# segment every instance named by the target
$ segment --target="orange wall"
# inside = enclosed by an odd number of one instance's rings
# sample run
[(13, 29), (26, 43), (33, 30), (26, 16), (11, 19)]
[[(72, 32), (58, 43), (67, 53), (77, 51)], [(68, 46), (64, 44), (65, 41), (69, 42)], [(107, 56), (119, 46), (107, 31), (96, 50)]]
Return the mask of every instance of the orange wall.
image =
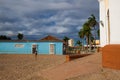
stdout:
[(120, 71), (120, 45), (108, 45), (102, 48), (102, 63), (103, 67), (111, 68), (115, 69), (119, 69)]

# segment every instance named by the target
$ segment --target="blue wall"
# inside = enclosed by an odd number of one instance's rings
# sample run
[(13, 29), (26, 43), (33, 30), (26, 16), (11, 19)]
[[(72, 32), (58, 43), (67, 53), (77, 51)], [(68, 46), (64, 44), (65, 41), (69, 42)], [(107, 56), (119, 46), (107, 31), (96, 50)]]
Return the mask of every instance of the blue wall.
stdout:
[(39, 43), (38, 44), (38, 53), (41, 53), (48, 54), (50, 49), (50, 45), (51, 43), (54, 44), (55, 48), (55, 54), (62, 54), (63, 52), (63, 43), (61, 42), (41, 42)]
[[(38, 54), (49, 54), (50, 46), (50, 44), (54, 44), (55, 48), (55, 52), (54, 50), (55, 54), (63, 54), (63, 43), (61, 42), (0, 42), (0, 54), (6, 53), (13, 54), (32, 54), (32, 45), (35, 44), (39, 47), (37, 47)], [(21, 47), (17, 47), (14, 45), (19, 44), (24, 45)]]

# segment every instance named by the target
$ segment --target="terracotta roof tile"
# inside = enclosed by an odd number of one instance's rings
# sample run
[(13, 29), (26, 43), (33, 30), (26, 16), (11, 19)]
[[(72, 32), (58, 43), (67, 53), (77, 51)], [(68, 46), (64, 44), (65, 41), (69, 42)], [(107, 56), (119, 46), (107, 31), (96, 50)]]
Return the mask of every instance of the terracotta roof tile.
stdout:
[(63, 41), (55, 37), (49, 35), (39, 40), (0, 40), (0, 42), (46, 42), (44, 41), (48, 42), (47, 41), (59, 42), (63, 42)]
[(61, 42), (63, 41), (59, 39), (50, 35), (49, 35), (45, 37), (40, 40), (41, 41), (56, 41)]

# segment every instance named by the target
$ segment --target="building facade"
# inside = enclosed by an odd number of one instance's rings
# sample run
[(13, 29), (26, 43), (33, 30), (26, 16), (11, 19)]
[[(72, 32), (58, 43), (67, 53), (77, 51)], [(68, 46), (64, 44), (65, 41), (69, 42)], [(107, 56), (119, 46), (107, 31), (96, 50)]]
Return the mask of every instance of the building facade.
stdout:
[(120, 28), (119, 26), (120, 24), (120, 9), (118, 9), (120, 5), (120, 0), (115, 0), (117, 1), (111, 0), (99, 0), (100, 6), (100, 43), (101, 47), (104, 47), (105, 45), (112, 44), (120, 44), (120, 36), (119, 38), (120, 30), (119, 32)]
[(68, 42), (68, 46), (70, 47), (74, 47), (74, 40), (73, 39), (69, 39)]
[(62, 55), (63, 53), (63, 44), (62, 40), (60, 40), (52, 36), (48, 36), (40, 40), (14, 40), (4, 41), (0, 41), (0, 53), (2, 54), (6, 53), (11, 54), (35, 54), (33, 53), (42, 54), (58, 54)]
[(120, 4), (120, 0), (99, 0), (100, 6), (100, 44), (102, 48), (102, 66), (105, 67), (109, 68), (118, 69), (120, 70), (120, 35), (119, 37), (120, 33), (120, 8), (119, 10)]

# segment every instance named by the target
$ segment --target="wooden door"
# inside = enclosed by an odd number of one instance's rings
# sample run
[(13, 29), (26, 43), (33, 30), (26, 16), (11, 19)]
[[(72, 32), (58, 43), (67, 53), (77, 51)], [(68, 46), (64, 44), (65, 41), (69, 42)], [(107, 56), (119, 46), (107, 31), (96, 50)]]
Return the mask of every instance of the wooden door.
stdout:
[(54, 44), (50, 44), (50, 54), (55, 54), (55, 48)]

